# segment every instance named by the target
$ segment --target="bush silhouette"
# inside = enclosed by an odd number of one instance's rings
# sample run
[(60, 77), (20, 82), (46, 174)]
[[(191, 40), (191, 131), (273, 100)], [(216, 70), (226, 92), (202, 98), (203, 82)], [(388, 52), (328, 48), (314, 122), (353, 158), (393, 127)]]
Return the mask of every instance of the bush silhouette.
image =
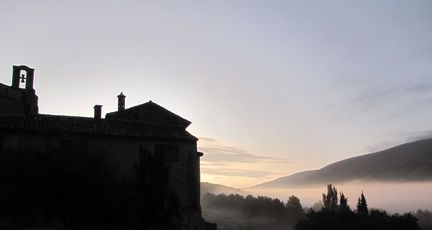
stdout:
[(249, 194), (245, 197), (238, 194), (233, 194), (227, 195), (223, 194), (217, 195), (207, 193), (203, 196), (202, 201), (203, 209), (211, 211), (215, 215), (219, 216), (219, 219), (215, 219), (211, 216), (206, 217), (213, 221), (218, 222), (218, 225), (223, 226), (228, 229), (267, 229), (271, 230), (278, 229), (292, 229), (292, 228), (299, 218), (304, 217), (304, 211), (299, 199), (295, 196), (290, 196), (286, 203), (278, 199), (262, 196), (255, 197)]
[[(333, 199), (327, 199), (327, 206), (318, 211), (311, 210), (306, 214), (304, 218), (300, 219), (295, 226), (295, 230), (359, 230), (366, 229), (405, 230), (418, 230), (420, 229), (417, 223), (417, 219), (412, 215), (408, 213), (402, 215), (396, 214), (390, 216), (384, 211), (375, 210), (373, 209), (369, 211), (367, 207), (366, 199), (363, 192), (362, 192), (357, 204), (357, 213), (352, 212), (347, 204), (347, 198), (341, 192), (340, 205), (336, 208), (329, 208), (331, 203), (328, 201)], [(334, 187), (328, 186), (328, 195), (323, 194), (323, 198), (328, 198), (330, 193), (334, 198), (334, 192), (338, 191)]]

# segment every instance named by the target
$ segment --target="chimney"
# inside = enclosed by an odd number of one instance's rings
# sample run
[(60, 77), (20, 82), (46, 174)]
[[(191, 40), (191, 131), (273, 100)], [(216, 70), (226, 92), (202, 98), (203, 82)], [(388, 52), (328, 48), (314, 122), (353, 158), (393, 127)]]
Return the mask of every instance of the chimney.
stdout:
[(94, 108), (94, 119), (101, 119), (102, 105), (95, 105)]
[(117, 96), (118, 98), (118, 111), (124, 111), (125, 109), (125, 97), (126, 97), (121, 91), (121, 94)]

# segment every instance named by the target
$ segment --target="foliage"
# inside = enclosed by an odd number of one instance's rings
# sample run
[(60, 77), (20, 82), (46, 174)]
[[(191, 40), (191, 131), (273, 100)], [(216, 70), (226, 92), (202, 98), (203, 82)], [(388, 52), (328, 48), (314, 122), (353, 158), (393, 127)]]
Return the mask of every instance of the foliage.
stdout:
[(304, 216), (304, 210), (300, 202), (300, 199), (297, 197), (293, 195), (291, 196), (290, 196), (286, 204), (286, 208), (289, 214), (290, 213), (293, 217), (294, 219), (298, 219)]
[(418, 223), (422, 230), (432, 230), (432, 211), (428, 210), (423, 210), (419, 209), (414, 213), (413, 214), (414, 217), (418, 219)]
[(343, 194), (345, 193), (340, 193), (340, 202), (339, 200), (340, 204), (339, 207), (341, 212), (346, 212), (351, 211), (351, 210), (348, 204), (348, 198)]
[(358, 200), (357, 207), (357, 213), (361, 215), (367, 215), (368, 213), (368, 208), (366, 199), (364, 195), (363, 190)]
[(313, 204), (310, 208), (311, 209), (315, 211), (320, 211), (323, 207), (324, 209), (324, 205), (322, 201), (322, 200), (319, 200)]
[(335, 211), (338, 207), (338, 196), (337, 189), (333, 186), (330, 184), (328, 185), (327, 186), (327, 194), (323, 193), (322, 195), (323, 199), (324, 208), (328, 210), (332, 210)]
[(291, 229), (295, 222), (300, 218), (304, 216), (304, 211), (300, 202), (299, 198), (291, 195), (286, 203), (278, 199), (273, 199), (268, 197), (262, 196), (255, 197), (251, 195), (245, 197), (238, 194), (233, 194), (227, 195), (223, 194), (217, 195), (207, 193), (203, 196), (202, 205), (205, 213), (207, 213), (207, 219), (217, 222), (219, 228), (240, 229), (244, 228), (249, 229)]
[[(295, 230), (352, 230), (375, 229), (398, 230), (418, 230), (420, 229), (417, 223), (417, 219), (412, 215), (408, 213), (402, 215), (396, 214), (389, 216), (386, 212), (372, 209), (369, 214), (367, 207), (366, 199), (363, 192), (362, 192), (357, 204), (357, 212), (355, 213), (350, 209), (347, 203), (347, 199), (343, 193), (341, 193), (340, 204), (337, 208), (323, 208), (319, 211), (310, 210), (303, 218), (299, 220), (295, 226)], [(334, 187), (328, 186), (328, 194), (337, 191)], [(329, 196), (322, 196), (327, 198)]]
[(420, 230), (415, 217), (408, 213), (402, 215), (396, 214), (389, 216), (385, 211), (371, 210), (370, 215), (358, 214), (351, 211), (347, 212), (337, 212), (324, 209), (318, 212), (312, 211), (307, 213), (303, 219), (299, 220), (295, 227), (296, 230), (352, 230), (375, 229), (398, 230)]

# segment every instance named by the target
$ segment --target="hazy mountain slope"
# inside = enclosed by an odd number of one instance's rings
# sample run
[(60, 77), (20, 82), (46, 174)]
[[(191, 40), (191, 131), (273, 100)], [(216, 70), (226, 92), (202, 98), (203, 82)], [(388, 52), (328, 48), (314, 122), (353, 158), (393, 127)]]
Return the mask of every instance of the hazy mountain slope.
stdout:
[(297, 186), (302, 186), (316, 184), (342, 182), (355, 180), (378, 181), (419, 181), (432, 180), (432, 139), (411, 142), (378, 152), (351, 158), (328, 165), (321, 169), (301, 172), (258, 185), (255, 187), (274, 187)]
[(201, 195), (203, 195), (206, 193), (218, 194), (222, 194), (223, 193), (228, 195), (231, 194), (238, 194), (242, 195), (249, 194), (248, 192), (235, 188), (222, 185), (209, 183), (207, 182), (201, 182)]

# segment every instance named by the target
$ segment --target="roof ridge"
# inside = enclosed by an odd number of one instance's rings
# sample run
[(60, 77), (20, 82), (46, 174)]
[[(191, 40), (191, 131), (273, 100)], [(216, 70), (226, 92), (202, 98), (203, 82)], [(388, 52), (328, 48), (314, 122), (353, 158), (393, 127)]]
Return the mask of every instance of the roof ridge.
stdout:
[(46, 114), (39, 114), (37, 115), (28, 117), (20, 116), (12, 116), (6, 117), (0, 116), (0, 130), (9, 131), (27, 131), (58, 133), (69, 133), (95, 135), (142, 138), (155, 138), (181, 140), (195, 141), (198, 139), (184, 129), (176, 126), (162, 125), (160, 124), (136, 122), (110, 119), (96, 119), (88, 117), (70, 116)]

